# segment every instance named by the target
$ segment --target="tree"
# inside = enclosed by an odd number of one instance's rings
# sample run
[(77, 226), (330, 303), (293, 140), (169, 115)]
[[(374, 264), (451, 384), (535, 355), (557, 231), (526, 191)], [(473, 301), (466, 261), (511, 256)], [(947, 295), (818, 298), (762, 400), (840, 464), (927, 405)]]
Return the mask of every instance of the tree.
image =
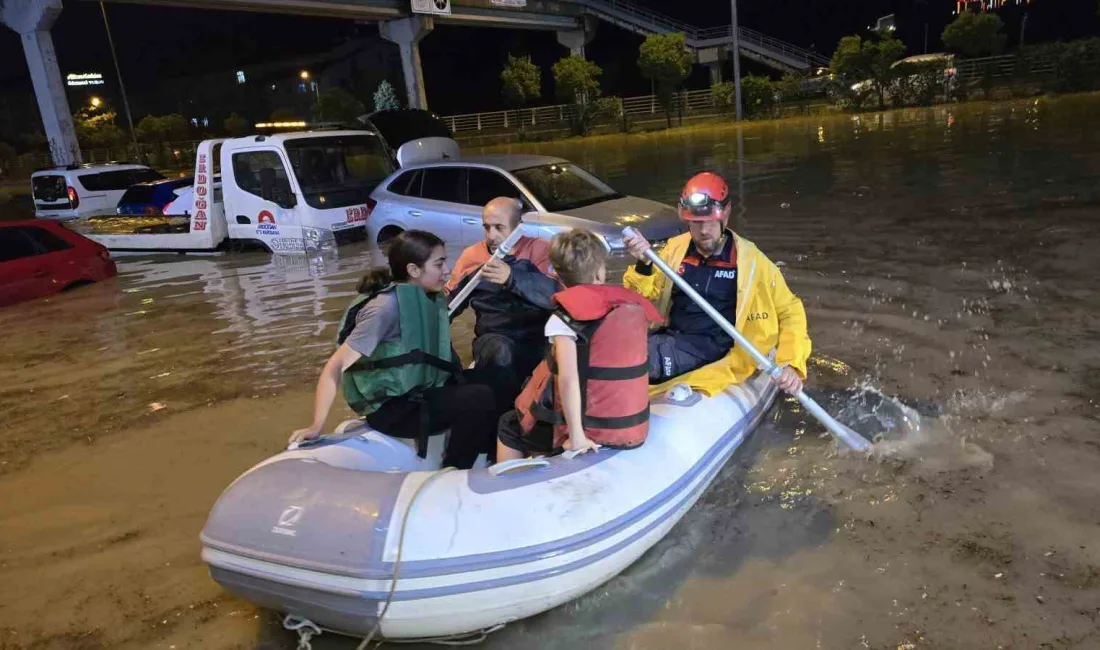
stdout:
[[(117, 113), (105, 102), (95, 106), (89, 105), (81, 108), (74, 116), (74, 126), (78, 142), (81, 146), (91, 148), (107, 148), (124, 143), (127, 139), (124, 133), (117, 125)], [(51, 140), (48, 145), (55, 160), (59, 159), (62, 152), (54, 150), (61, 145)]]
[(683, 33), (651, 34), (640, 47), (638, 64), (643, 75), (653, 82), (658, 99), (665, 110), (667, 125), (671, 128), (671, 112), (673, 95), (690, 73), (692, 65), (692, 56), (685, 44), (685, 37)]
[(182, 115), (178, 114), (170, 114), (162, 117), (162, 128), (165, 139), (169, 141), (175, 141), (188, 139), (191, 135), (191, 124)]
[(602, 74), (602, 69), (594, 63), (589, 61), (579, 54), (573, 53), (555, 63), (552, 70), (555, 81), (556, 94), (561, 100), (578, 104), (597, 99), (600, 94), (600, 86), (597, 78)]
[(878, 97), (879, 108), (884, 110), (886, 90), (894, 76), (892, 65), (905, 53), (905, 46), (887, 31), (877, 32), (877, 41), (864, 40), (858, 35), (843, 37), (831, 59), (831, 68), (838, 77), (840, 91), (853, 100), (853, 104), (860, 105), (867, 93), (874, 91)]
[(1004, 49), (1006, 37), (1002, 32), (1004, 24), (996, 13), (981, 13), (970, 11), (963, 11), (956, 19), (944, 29), (941, 38), (948, 49), (965, 57), (973, 57), (998, 54)]
[(232, 137), (240, 137), (248, 134), (251, 130), (248, 120), (233, 112), (223, 122), (224, 129), (227, 134)]
[(164, 116), (157, 116), (149, 115), (143, 118), (135, 128), (135, 136), (142, 142), (162, 142), (175, 141), (187, 139), (190, 134), (190, 123), (180, 114), (171, 114)]
[(742, 94), (743, 108), (746, 114), (751, 117), (770, 113), (775, 103), (775, 97), (776, 91), (774, 82), (767, 77), (748, 75), (742, 79)]
[(581, 135), (587, 134), (588, 128), (596, 113), (596, 103), (600, 94), (600, 86), (597, 78), (602, 72), (600, 67), (578, 54), (574, 53), (555, 62), (552, 70), (555, 81), (556, 94), (561, 100), (573, 103), (575, 110), (574, 130)]
[(157, 116), (147, 115), (139, 121), (135, 128), (135, 134), (138, 140), (145, 143), (162, 141), (162, 135), (161, 118)]
[[(757, 116), (770, 111), (775, 104), (776, 94), (776, 84), (770, 78), (751, 75), (742, 78), (742, 99), (745, 115), (750, 117)], [(718, 108), (725, 111), (733, 112), (734, 108), (734, 87), (733, 82), (720, 82), (712, 85), (711, 90)]]
[(808, 89), (808, 86), (820, 86), (817, 84), (807, 84), (812, 78), (801, 74), (788, 72), (783, 75), (781, 79), (776, 85), (776, 89), (780, 101), (785, 102), (793, 102), (803, 100), (809, 98), (814, 92)]
[(332, 87), (321, 92), (312, 107), (312, 111), (314, 118), (320, 121), (339, 122), (346, 124), (353, 124), (358, 123), (358, 118), (366, 112), (364, 104), (349, 92), (339, 87)]
[(541, 71), (531, 60), (529, 56), (521, 57), (513, 57), (510, 53), (501, 75), (503, 97), (509, 104), (517, 108), (517, 121), (521, 129), (523, 124), (518, 115), (518, 110), (531, 100), (536, 99), (541, 95)]
[(734, 109), (734, 85), (732, 81), (723, 81), (712, 84), (711, 90), (715, 105), (720, 111), (733, 113)]
[(383, 80), (373, 95), (374, 111), (396, 110), (400, 110), (400, 103), (393, 87), (387, 80)]
[(894, 77), (891, 81), (890, 86), (891, 101), (895, 107), (911, 105), (930, 106), (941, 92), (946, 95), (947, 89), (944, 66), (941, 61), (936, 60), (916, 63), (912, 62), (903, 62), (894, 66)]

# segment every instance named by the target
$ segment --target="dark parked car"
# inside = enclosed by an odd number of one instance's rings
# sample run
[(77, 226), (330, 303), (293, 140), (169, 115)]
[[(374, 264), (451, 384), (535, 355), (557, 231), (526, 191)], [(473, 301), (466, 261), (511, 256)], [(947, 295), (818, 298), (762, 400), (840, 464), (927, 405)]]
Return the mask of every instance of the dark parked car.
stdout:
[(173, 202), (182, 191), (193, 186), (195, 178), (190, 177), (167, 179), (133, 185), (123, 194), (116, 208), (116, 213), (123, 216), (146, 215), (161, 215), (165, 206)]

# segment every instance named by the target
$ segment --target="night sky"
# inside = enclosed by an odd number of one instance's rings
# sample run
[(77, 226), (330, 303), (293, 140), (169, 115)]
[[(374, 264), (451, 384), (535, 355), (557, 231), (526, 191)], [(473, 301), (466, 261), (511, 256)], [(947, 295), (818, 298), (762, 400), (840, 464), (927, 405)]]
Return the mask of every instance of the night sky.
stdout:
[[(377, 26), (344, 20), (250, 13), (236, 13), (108, 3), (107, 7), (127, 87), (134, 93), (152, 89), (163, 79), (212, 72), (231, 72), (238, 67), (277, 60), (291, 60), (330, 49), (352, 38), (377, 38)], [(503, 108), (498, 75), (507, 53), (530, 54), (544, 73), (544, 103), (553, 102), (550, 65), (566, 53), (552, 33), (479, 28), (439, 27), (421, 43), (429, 105), (440, 114)], [(898, 34), (913, 54), (923, 51), (924, 23), (929, 22), (929, 51), (940, 50), (938, 37), (944, 25), (951, 20), (956, 0), (739, 0), (741, 24), (829, 55), (840, 36), (863, 31), (881, 15), (897, 13)], [(102, 71), (112, 87), (114, 75), (98, 3), (69, 0), (52, 32), (63, 74), (74, 71)], [(636, 52), (642, 38), (602, 23), (586, 54), (604, 69), (604, 93), (623, 95), (648, 93), (649, 85), (636, 70)], [(1028, 42), (1100, 35), (1097, 0), (1031, 0)], [(729, 22), (728, 0), (636, 0), (640, 4), (703, 28)], [(18, 37), (8, 29), (0, 29), (0, 88), (4, 94), (30, 90), (30, 82)], [(1000, 10), (1013, 48), (1019, 31), (1019, 8), (1011, 7)], [(708, 83), (705, 70), (699, 69), (688, 85), (701, 88)], [(397, 47), (379, 40), (378, 47)]]

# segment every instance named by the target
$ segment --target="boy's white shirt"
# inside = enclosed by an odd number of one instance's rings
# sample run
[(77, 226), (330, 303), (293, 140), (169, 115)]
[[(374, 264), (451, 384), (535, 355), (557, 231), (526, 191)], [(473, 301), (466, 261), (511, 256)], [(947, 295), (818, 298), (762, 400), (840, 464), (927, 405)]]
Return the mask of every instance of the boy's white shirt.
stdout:
[(554, 337), (561, 336), (576, 340), (577, 336), (576, 332), (572, 329), (557, 315), (551, 315), (546, 324), (543, 332), (552, 344)]

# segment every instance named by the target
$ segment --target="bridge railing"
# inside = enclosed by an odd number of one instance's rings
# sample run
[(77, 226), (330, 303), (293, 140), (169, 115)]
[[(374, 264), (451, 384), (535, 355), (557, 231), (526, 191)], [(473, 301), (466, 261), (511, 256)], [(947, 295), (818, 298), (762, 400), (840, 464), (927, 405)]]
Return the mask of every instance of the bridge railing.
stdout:
[(687, 24), (662, 14), (623, 0), (581, 0), (580, 4), (596, 10), (605, 9), (610, 9), (624, 15), (632, 17), (640, 22), (647, 22), (669, 30), (682, 32), (687, 36), (693, 38), (699, 30), (695, 26)]
[[(647, 23), (665, 30), (683, 32), (687, 38), (697, 43), (712, 41), (730, 40), (730, 25), (706, 29), (700, 29), (696, 27), (624, 0), (580, 0), (582, 4), (596, 11), (611, 10), (638, 23)], [(769, 36), (748, 28), (739, 27), (739, 36), (742, 41), (752, 44), (763, 50), (772, 50), (797, 61), (803, 61), (812, 66), (828, 66), (829, 59), (815, 52)]]
[[(766, 35), (750, 28), (739, 27), (739, 38), (741, 42), (757, 46), (759, 49), (775, 51), (795, 60), (804, 61), (810, 66), (825, 67), (829, 66), (829, 59), (818, 53)], [(728, 41), (730, 37), (730, 26), (723, 26), (697, 31), (696, 40), (701, 42), (712, 41)]]

